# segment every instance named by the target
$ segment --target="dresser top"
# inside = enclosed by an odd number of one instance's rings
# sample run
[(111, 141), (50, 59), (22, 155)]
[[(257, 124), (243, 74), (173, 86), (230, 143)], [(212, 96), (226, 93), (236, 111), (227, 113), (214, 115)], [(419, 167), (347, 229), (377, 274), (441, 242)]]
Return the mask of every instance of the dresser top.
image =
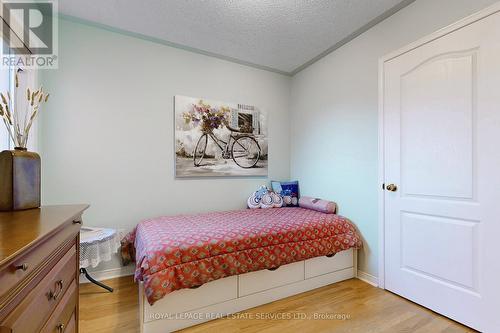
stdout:
[(88, 205), (60, 205), (56, 206), (43, 206), (40, 208), (20, 211), (6, 212), (0, 212), (0, 266), (14, 257), (25, 249), (47, 238), (61, 228), (65, 222), (80, 217), (83, 211), (89, 207)]

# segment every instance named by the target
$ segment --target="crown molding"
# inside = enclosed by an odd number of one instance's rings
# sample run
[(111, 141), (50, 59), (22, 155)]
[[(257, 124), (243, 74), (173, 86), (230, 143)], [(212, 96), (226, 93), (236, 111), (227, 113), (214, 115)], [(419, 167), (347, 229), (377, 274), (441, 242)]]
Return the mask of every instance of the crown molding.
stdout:
[(299, 66), (291, 72), (281, 70), (267, 66), (261, 65), (235, 58), (172, 42), (162, 39), (135, 32), (88, 20), (65, 14), (59, 13), (59, 18), (71, 22), (82, 24), (116, 33), (143, 40), (175, 48), (182, 50), (199, 54), (250, 67), (291, 77), (310, 66), (354, 39), (394, 14), (417, 0), (405, 0), (386, 11), (332, 46), (310, 60)]

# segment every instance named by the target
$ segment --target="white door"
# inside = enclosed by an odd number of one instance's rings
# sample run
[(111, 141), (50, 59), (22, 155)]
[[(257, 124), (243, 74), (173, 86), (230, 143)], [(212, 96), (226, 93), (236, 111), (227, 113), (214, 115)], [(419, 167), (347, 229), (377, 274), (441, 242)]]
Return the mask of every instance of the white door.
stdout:
[(383, 90), (384, 179), (386, 186), (384, 193), (385, 241), (385, 288), (393, 292), (471, 327), (486, 332), (500, 332), (500, 60), (500, 14), (495, 13), (383, 62)]

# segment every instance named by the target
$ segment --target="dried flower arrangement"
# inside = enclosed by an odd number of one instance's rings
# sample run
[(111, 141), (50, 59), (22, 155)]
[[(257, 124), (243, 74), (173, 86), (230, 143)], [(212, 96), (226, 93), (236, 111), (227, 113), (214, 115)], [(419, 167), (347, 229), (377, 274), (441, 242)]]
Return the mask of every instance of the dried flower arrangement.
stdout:
[(19, 91), (19, 83), (18, 70), (15, 74), (15, 83), (13, 97), (13, 99), (8, 91), (5, 93), (0, 93), (1, 100), (0, 103), (0, 115), (8, 131), (10, 137), (15, 147), (25, 149), (27, 145), (29, 134), (35, 118), (40, 110), (40, 105), (48, 101), (49, 94), (43, 92), (42, 86), (37, 91), (30, 90), (28, 87), (25, 94)]
[(226, 126), (228, 123), (228, 117), (231, 110), (227, 107), (220, 107), (219, 109), (212, 107), (208, 104), (200, 100), (197, 104), (193, 104), (192, 109), (189, 111), (183, 113), (184, 120), (188, 123), (192, 123), (196, 128), (201, 122), (201, 130), (206, 133), (223, 126)]

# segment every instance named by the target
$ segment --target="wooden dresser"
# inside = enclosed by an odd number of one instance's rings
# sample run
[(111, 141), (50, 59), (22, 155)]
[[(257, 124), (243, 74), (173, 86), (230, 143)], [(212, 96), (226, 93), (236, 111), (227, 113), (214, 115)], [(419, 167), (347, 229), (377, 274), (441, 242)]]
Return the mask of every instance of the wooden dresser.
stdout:
[(18, 333), (52, 332), (56, 333), (69, 332), (78, 332), (79, 266), (79, 232), (82, 221), (82, 214), (88, 205), (63, 205), (59, 206), (47, 206), (37, 209), (13, 212), (0, 212), (0, 333), (13, 332)]

